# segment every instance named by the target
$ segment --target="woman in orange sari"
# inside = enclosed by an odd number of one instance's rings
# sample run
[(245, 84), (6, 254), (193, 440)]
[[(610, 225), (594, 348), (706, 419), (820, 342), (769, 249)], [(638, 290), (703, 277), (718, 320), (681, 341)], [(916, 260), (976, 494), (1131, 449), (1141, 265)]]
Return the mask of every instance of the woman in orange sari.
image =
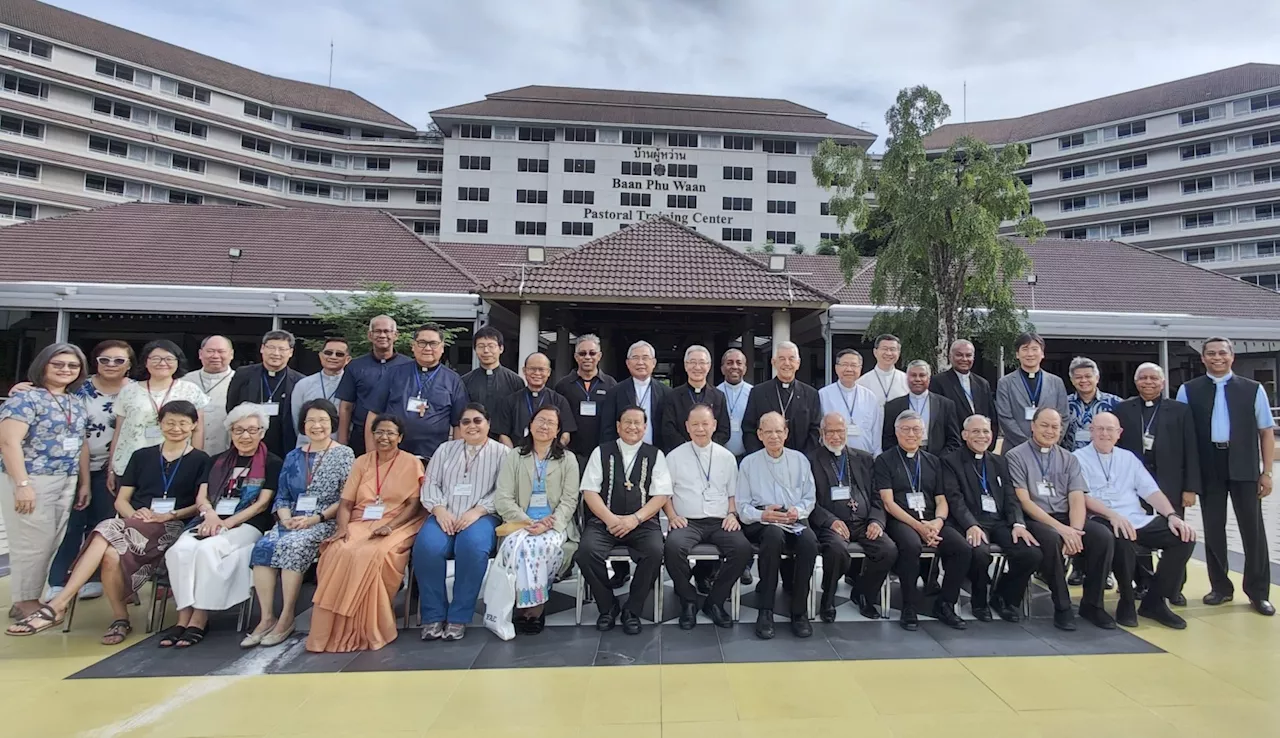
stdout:
[(380, 649), (398, 636), (392, 600), (401, 585), (415, 538), (425, 519), (418, 496), (425, 469), (417, 457), (398, 448), (404, 428), (396, 416), (380, 415), (372, 424), (375, 449), (355, 460), (340, 501), (334, 534), (322, 544), (311, 625), (305, 648), (314, 652), (345, 652)]

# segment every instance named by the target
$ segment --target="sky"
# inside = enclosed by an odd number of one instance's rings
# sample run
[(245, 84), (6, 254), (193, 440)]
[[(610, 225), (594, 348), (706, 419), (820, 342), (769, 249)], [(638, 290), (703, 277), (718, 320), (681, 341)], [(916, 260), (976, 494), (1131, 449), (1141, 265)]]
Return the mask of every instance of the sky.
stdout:
[(269, 74), (327, 84), (331, 39), (334, 47), (332, 85), (350, 89), (417, 127), (426, 127), (432, 110), (482, 99), (484, 94), (533, 84), (784, 98), (826, 112), (832, 119), (885, 135), (884, 113), (901, 88), (922, 84), (940, 91), (952, 109), (952, 121), (979, 120), (1018, 116), (1249, 62), (1280, 63), (1275, 31), (1280, 25), (1280, 2), (1157, 0), (1079, 0), (1067, 3), (1027, 0), (292, 0), (231, 0), (186, 4), (163, 0), (52, 0), (55, 5)]

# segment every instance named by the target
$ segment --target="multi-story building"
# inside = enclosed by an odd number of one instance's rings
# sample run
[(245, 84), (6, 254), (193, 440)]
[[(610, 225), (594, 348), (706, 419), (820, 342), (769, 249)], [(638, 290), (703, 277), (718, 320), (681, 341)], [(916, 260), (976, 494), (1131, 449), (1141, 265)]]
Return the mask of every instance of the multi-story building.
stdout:
[(809, 163), (822, 139), (867, 148), (875, 135), (831, 120), (822, 112), (783, 100), (535, 86), (529, 86), (487, 95), (484, 100), (434, 111), (432, 117), (445, 135), (445, 186), (441, 211), (442, 238), (449, 241), (574, 246), (650, 216), (665, 215), (732, 246), (745, 247), (773, 241), (781, 251), (801, 244), (811, 251), (823, 240), (839, 232), (834, 217), (827, 214), (827, 194), (814, 180)]
[(1031, 147), (1022, 177), (1029, 187), (1034, 214), (1046, 223), (1048, 235), (1072, 239), (1115, 239), (1133, 243), (1183, 261), (1214, 269), (1275, 289), (1280, 278), (1280, 65), (1248, 64), (1018, 118), (941, 126), (925, 140), (930, 151), (942, 151), (965, 135), (996, 145), (1021, 142)]
[(33, 0), (6, 0), (0, 6), (0, 188), (0, 223), (39, 218), (131, 200), (193, 204), (212, 203), (291, 207), (319, 204), (387, 210), (422, 235), (438, 236), (443, 160), (442, 142), (349, 91), (266, 75)]

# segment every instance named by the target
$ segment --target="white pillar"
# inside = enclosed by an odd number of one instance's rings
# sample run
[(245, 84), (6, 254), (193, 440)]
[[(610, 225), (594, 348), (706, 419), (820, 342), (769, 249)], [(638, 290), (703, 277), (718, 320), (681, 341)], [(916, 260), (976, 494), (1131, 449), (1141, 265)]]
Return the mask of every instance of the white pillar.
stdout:
[(1162, 339), (1159, 343), (1159, 363), (1166, 378), (1165, 388), (1163, 394), (1166, 399), (1169, 395), (1169, 390), (1168, 381), (1170, 377), (1169, 356), (1169, 343), (1167, 339)]
[(531, 354), (539, 351), (539, 328), (540, 312), (539, 305), (535, 303), (525, 303), (520, 306), (519, 359), (519, 366), (523, 366), (525, 359)]
[[(55, 342), (60, 343), (68, 342), (70, 313), (67, 310), (59, 308), (57, 312), (55, 335)], [(87, 373), (90, 370), (86, 368)]]
[(824, 357), (825, 367), (823, 376), (825, 377), (824, 385), (829, 384), (834, 380), (834, 361), (833, 338), (830, 325), (830, 315), (829, 311), (820, 316), (824, 341)]
[[(773, 325), (771, 340), (772, 350), (772, 355), (776, 355), (778, 351), (778, 347), (781, 342), (790, 341), (791, 335), (791, 315), (787, 309), (779, 309), (772, 311)], [(775, 370), (770, 376), (777, 375)]]

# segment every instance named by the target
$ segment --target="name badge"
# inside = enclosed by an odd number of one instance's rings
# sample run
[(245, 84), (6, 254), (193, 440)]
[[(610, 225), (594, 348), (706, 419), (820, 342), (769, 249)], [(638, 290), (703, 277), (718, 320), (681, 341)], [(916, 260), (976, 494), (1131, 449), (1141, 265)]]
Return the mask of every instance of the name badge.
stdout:
[(1087, 429), (1077, 429), (1074, 434), (1075, 440), (1078, 443), (1083, 443), (1088, 444), (1091, 440), (1091, 432)]
[(151, 500), (150, 509), (157, 514), (170, 514), (174, 512), (176, 503), (175, 499), (169, 498), (158, 498)]
[(1154, 436), (1150, 434), (1143, 434), (1142, 439), (1142, 446), (1144, 452), (1152, 450), (1154, 445)]
[(830, 488), (831, 499), (834, 501), (849, 500), (851, 497), (851, 490), (849, 486), (834, 486)]
[(1055, 491), (1054, 487), (1050, 482), (1042, 481), (1037, 484), (1037, 494), (1043, 497), (1051, 497), (1055, 495)]
[(907, 493), (907, 504), (909, 508), (915, 511), (919, 514), (923, 513), (925, 506), (925, 495), (921, 492)]
[(385, 513), (385, 504), (373, 504), (366, 506), (363, 510), (362, 517), (361, 519), (366, 521), (371, 520), (381, 520)]
[(580, 415), (584, 417), (594, 417), (597, 413), (596, 403), (593, 401), (584, 401), (580, 403)]
[(81, 439), (73, 436), (68, 436), (61, 439), (62, 450), (72, 452), (80, 451)]
[(265, 402), (261, 406), (265, 414), (270, 417), (275, 417), (279, 415), (279, 403), (273, 402)]
[(849, 438), (861, 436), (861, 429), (856, 423), (850, 422), (847, 427), (846, 433)]
[(163, 436), (161, 430), (158, 425), (156, 426), (150, 426), (145, 429), (144, 434), (145, 439), (149, 441), (159, 441), (163, 439)]
[(993, 496), (987, 495), (983, 495), (981, 499), (981, 507), (983, 512), (995, 514), (997, 510), (996, 502)]
[(424, 398), (412, 397), (406, 401), (406, 409), (408, 412), (422, 414), (429, 410), (429, 404)]
[(546, 493), (536, 493), (531, 495), (529, 506), (530, 509), (543, 508), (549, 507), (548, 497)]
[(315, 495), (302, 495), (297, 498), (294, 508), (294, 513), (314, 513), (318, 506), (318, 497)]
[(471, 496), (473, 489), (473, 485), (470, 483), (459, 483), (454, 485), (453, 494), (454, 496), (465, 497)]
[(731, 417), (730, 426), (731, 432), (740, 433), (742, 432), (741, 418)]
[(220, 499), (216, 505), (215, 512), (218, 516), (228, 516), (234, 514), (239, 501), (236, 497), (225, 497)]
[(1034, 406), (1026, 406), (1024, 409), (1024, 420), (1029, 421), (1033, 420), (1037, 408)]

